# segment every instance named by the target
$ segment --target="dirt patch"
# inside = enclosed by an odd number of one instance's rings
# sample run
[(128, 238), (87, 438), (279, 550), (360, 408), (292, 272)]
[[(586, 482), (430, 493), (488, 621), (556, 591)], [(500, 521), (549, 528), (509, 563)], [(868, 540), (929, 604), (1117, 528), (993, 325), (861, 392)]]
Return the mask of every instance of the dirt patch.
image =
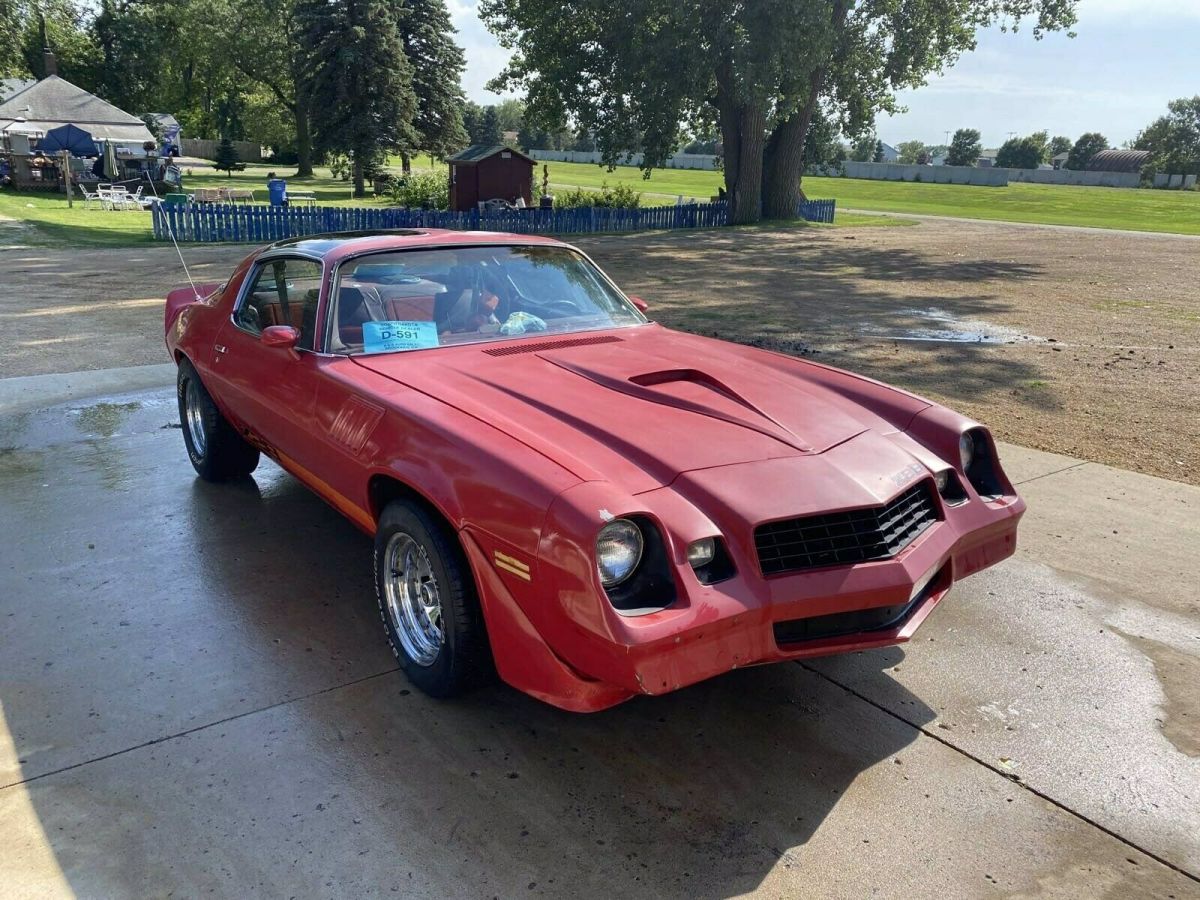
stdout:
[[(975, 417), (1009, 441), (1200, 485), (1200, 302), (1194, 291), (1194, 264), (1200, 253), (1200, 239), (927, 220), (911, 228), (737, 230), (583, 238), (576, 241), (626, 289), (649, 300), (653, 316), (666, 325), (795, 353), (902, 386)], [(160, 299), (184, 278), (172, 248), (150, 247), (122, 250), (7, 250), (0, 314), (0, 377), (164, 362)], [(222, 280), (248, 251), (245, 246), (184, 248), (196, 280)]]

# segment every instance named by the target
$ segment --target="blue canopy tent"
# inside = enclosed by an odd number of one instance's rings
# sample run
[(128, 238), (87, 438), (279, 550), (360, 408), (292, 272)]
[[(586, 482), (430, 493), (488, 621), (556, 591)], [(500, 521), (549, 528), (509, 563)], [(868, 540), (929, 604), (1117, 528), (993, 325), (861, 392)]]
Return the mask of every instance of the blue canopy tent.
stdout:
[(98, 156), (95, 143), (90, 133), (72, 124), (67, 124), (47, 131), (44, 137), (38, 142), (38, 149), (47, 154), (56, 153), (65, 150), (78, 157), (93, 157)]

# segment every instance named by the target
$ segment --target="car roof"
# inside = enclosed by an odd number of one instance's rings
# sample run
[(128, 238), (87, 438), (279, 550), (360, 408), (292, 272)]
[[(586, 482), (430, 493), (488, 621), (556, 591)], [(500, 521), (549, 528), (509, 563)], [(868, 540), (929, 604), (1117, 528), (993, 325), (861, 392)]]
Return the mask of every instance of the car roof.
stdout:
[(455, 246), (510, 244), (529, 245), (536, 244), (566, 246), (563, 242), (545, 236), (481, 231), (461, 231), (429, 228), (320, 234), (282, 240), (263, 248), (262, 254), (284, 251), (298, 252), (310, 256), (316, 256), (327, 262), (336, 262), (351, 256), (382, 251)]

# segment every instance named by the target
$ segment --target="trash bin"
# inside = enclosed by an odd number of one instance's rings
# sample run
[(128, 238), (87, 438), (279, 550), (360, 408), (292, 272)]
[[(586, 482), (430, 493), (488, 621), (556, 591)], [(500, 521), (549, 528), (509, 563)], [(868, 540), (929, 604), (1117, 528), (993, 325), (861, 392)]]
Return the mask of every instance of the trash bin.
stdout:
[(269, 194), (270, 205), (275, 206), (287, 206), (286, 195), (287, 184), (285, 179), (278, 178), (274, 178), (269, 180), (267, 185)]
[(543, 195), (540, 200), (540, 204), (539, 205), (541, 209), (553, 209), (554, 203), (554, 197), (551, 195)]

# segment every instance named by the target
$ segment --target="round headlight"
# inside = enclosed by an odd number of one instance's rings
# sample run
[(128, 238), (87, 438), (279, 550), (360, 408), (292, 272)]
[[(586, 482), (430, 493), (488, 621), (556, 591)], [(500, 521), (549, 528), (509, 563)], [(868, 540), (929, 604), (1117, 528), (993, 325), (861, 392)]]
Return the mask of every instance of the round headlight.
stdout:
[(708, 537), (695, 541), (688, 547), (687, 554), (688, 562), (695, 570), (712, 562), (715, 556), (715, 538)]
[(969, 467), (973, 459), (975, 452), (975, 440), (970, 432), (965, 432), (960, 436), (959, 447), (961, 468), (965, 472)]
[(627, 519), (615, 519), (604, 526), (599, 532), (596, 542), (596, 552), (598, 569), (601, 582), (605, 588), (613, 587), (625, 581), (632, 575), (641, 559), (643, 550), (643, 540), (641, 531), (635, 523)]

